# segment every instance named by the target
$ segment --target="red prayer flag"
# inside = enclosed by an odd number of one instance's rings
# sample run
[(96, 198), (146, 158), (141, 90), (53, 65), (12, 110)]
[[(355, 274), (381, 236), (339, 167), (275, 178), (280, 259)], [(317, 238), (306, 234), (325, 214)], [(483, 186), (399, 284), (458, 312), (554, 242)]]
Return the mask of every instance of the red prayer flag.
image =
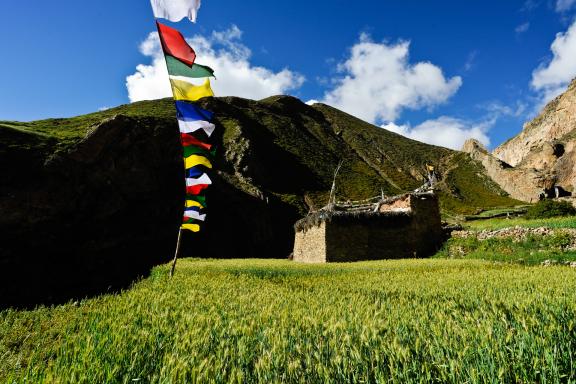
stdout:
[(209, 185), (205, 184), (197, 184), (199, 185), (189, 186), (191, 187), (186, 187), (186, 193), (189, 195), (198, 195), (205, 189), (209, 187)]
[(184, 147), (191, 146), (196, 146), (202, 148), (203, 148), (209, 151), (212, 147), (212, 145), (203, 142), (199, 140), (193, 136), (189, 134), (183, 133), (181, 133), (181, 138), (182, 144)]
[(157, 26), (163, 49), (165, 53), (174, 57), (186, 64), (192, 66), (196, 57), (194, 50), (188, 44), (181, 33), (177, 30), (157, 22)]

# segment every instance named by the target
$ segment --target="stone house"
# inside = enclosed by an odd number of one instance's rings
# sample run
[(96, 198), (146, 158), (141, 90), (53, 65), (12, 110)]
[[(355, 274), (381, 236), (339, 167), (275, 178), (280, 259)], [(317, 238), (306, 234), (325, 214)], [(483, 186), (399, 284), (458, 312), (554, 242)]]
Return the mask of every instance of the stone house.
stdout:
[(430, 256), (438, 250), (443, 240), (443, 236), (437, 195), (432, 192), (410, 193), (385, 199), (381, 198), (374, 201), (361, 204), (333, 204), (309, 215), (295, 224), (295, 240), (293, 256), (294, 261), (313, 263), (334, 262), (346, 262), (366, 260), (410, 258)]

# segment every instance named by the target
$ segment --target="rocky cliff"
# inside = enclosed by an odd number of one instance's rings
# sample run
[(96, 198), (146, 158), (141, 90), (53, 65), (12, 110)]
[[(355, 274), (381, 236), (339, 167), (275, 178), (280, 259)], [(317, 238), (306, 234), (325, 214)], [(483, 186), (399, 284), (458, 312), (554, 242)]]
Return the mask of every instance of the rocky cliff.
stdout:
[(576, 180), (576, 81), (575, 79), (564, 93), (546, 105), (542, 112), (533, 120), (525, 125), (521, 133), (498, 147), (493, 152), (494, 156), (518, 169), (535, 170), (554, 184), (559, 186), (564, 190), (573, 192)]
[(484, 168), (487, 175), (512, 197), (518, 200), (529, 202), (533, 202), (538, 201), (539, 197), (543, 190), (550, 189), (554, 184), (555, 180), (552, 176), (542, 171), (531, 168), (513, 167), (489, 153), (485, 147), (475, 139), (468, 139), (461, 150), (468, 153), (471, 158), (481, 163)]
[[(3, 178), (0, 188), (0, 230), (3, 234), (0, 249), (0, 268), (4, 272), (0, 283), (0, 306), (55, 302), (125, 287), (156, 264), (170, 260), (173, 255), (184, 191), (178, 130), (172, 101), (167, 99), (132, 104), (69, 119), (52, 119), (27, 123), (0, 121), (0, 168)], [(215, 112), (217, 129), (214, 139), (218, 148), (211, 177), (214, 183), (208, 194), (208, 220), (200, 234), (185, 233), (182, 257), (288, 257), (294, 241), (293, 223), (311, 210), (326, 204), (334, 170), (340, 160), (345, 160), (337, 182), (338, 199), (359, 199), (381, 194), (392, 195), (419, 187), (423, 183), (426, 163), (435, 165), (441, 177), (441, 204), (445, 210), (466, 213), (485, 207), (515, 204), (494, 182), (482, 174), (480, 164), (454, 151), (413, 141), (371, 125), (326, 105), (309, 106), (292, 97), (278, 96), (259, 101), (231, 98), (210, 98), (200, 101), (203, 107)]]

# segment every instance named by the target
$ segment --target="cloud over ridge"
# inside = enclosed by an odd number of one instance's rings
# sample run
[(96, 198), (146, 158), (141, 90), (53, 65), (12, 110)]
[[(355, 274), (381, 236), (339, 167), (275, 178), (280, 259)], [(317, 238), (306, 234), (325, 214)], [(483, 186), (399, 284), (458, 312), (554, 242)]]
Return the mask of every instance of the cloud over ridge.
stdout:
[[(305, 78), (301, 75), (286, 68), (276, 72), (261, 66), (255, 66), (250, 62), (251, 50), (241, 42), (242, 32), (236, 25), (224, 31), (214, 31), (209, 37), (196, 35), (187, 40), (197, 53), (197, 63), (210, 66), (215, 72), (217, 79), (212, 81), (212, 88), (217, 96), (236, 96), (254, 99), (259, 99), (297, 89), (304, 83)], [(126, 78), (126, 85), (130, 102), (155, 99), (172, 96), (168, 79), (168, 75), (157, 32), (152, 32), (141, 44), (139, 48), (142, 54), (152, 59), (152, 64), (139, 64), (134, 73)]]

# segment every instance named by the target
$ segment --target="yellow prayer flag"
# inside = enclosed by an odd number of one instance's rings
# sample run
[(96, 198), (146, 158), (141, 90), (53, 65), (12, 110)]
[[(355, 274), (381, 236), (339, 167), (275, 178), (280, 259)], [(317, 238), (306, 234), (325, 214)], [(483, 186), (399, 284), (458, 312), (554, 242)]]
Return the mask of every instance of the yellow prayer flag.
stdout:
[(199, 202), (192, 200), (186, 200), (185, 202), (185, 206), (186, 208), (195, 207), (204, 208), (204, 206)]
[(204, 84), (200, 85), (195, 85), (179, 78), (175, 78), (171, 77), (170, 80), (174, 98), (176, 100), (191, 101), (195, 101), (204, 97), (215, 96), (211, 88), (209, 78), (206, 78)]
[(211, 169), (212, 168), (212, 164), (210, 162), (206, 157), (198, 155), (192, 155), (186, 158), (185, 159), (185, 169), (189, 169), (198, 165), (202, 165), (207, 167)]
[(199, 232), (200, 230), (200, 226), (197, 224), (182, 224), (181, 227), (183, 229), (189, 230), (193, 232)]

